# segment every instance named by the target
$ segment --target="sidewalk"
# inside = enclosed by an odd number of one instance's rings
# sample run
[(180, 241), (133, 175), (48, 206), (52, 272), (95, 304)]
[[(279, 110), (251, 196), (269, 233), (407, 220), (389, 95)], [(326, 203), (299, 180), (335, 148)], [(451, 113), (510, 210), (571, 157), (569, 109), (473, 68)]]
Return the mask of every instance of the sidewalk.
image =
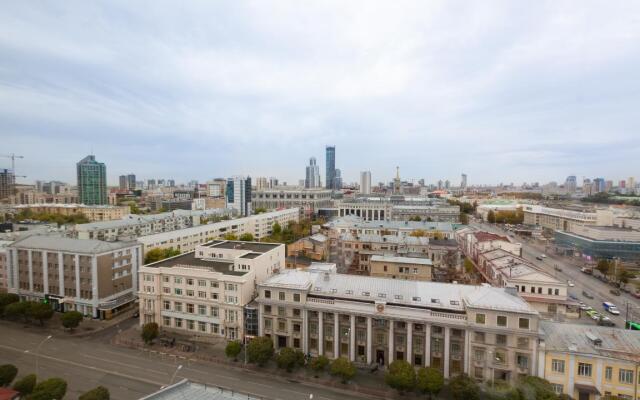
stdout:
[[(141, 350), (149, 353), (150, 357), (172, 360), (176, 363), (204, 362), (222, 365), (249, 373), (271, 378), (283, 383), (294, 382), (300, 382), (310, 386), (329, 387), (351, 394), (361, 395), (367, 398), (390, 399), (424, 399), (423, 395), (411, 393), (400, 394), (386, 385), (384, 381), (384, 371), (379, 370), (373, 373), (366, 369), (359, 369), (355, 378), (347, 384), (343, 384), (336, 378), (331, 377), (328, 373), (321, 373), (317, 379), (313, 372), (305, 367), (291, 373), (278, 369), (274, 362), (270, 362), (267, 366), (261, 367), (251, 364), (243, 364), (244, 353), (239, 354), (238, 361), (233, 361), (227, 358), (223, 352), (227, 342), (223, 340), (212, 343), (197, 342), (197, 349), (193, 352), (183, 352), (174, 347), (166, 347), (158, 343), (148, 346), (143, 343), (140, 335), (141, 329), (137, 325), (118, 334), (111, 340), (114, 345)], [(171, 334), (162, 337), (176, 337), (176, 341), (187, 341), (185, 336)]]

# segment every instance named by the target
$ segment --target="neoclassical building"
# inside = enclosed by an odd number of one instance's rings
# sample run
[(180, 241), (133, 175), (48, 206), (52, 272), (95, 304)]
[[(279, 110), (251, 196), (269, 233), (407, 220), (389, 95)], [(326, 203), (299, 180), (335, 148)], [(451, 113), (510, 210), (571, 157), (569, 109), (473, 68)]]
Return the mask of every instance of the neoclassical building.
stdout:
[(345, 357), (360, 364), (388, 364), (397, 359), (406, 360), (415, 366), (430, 366), (439, 368), (446, 377), (465, 372), (478, 379), (490, 379), (492, 374), (496, 379), (515, 380), (518, 376), (533, 374), (535, 370), (539, 335), (538, 328), (538, 313), (532, 308), (512, 289), (491, 287), (487, 285), (476, 286), (335, 274), (333, 269), (313, 266), (306, 270), (286, 270), (267, 279), (258, 285), (259, 321), (259, 334), (272, 337), (276, 348), (293, 347), (313, 356), (322, 354), (330, 358)]

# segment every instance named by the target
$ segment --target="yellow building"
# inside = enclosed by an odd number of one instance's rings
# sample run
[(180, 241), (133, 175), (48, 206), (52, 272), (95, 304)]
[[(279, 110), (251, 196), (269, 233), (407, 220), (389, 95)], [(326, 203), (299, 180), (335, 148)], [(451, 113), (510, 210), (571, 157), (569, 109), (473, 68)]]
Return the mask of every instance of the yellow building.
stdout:
[(370, 276), (397, 279), (411, 280), (432, 281), (432, 261), (428, 258), (423, 258), (407, 257), (387, 255), (373, 255), (370, 259)]
[(66, 216), (78, 214), (82, 214), (91, 222), (118, 220), (130, 214), (130, 210), (129, 206), (88, 205), (80, 204), (62, 204), (53, 203), (49, 204), (40, 204), (18, 205), (13, 208), (18, 212), (28, 210), (35, 213), (43, 213), (63, 215)]
[(638, 399), (638, 375), (640, 359), (640, 332), (606, 327), (560, 323), (549, 321), (539, 321), (543, 336), (539, 348), (539, 353), (538, 375), (548, 380), (553, 386), (557, 393), (565, 393), (577, 400), (597, 400), (601, 398), (617, 397), (618, 399), (633, 400)]

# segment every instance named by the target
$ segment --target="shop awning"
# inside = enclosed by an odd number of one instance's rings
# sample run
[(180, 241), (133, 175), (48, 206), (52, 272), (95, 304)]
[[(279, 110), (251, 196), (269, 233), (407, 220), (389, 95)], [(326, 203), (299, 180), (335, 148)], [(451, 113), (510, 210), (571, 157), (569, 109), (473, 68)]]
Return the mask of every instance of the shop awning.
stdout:
[(579, 392), (592, 393), (597, 395), (601, 395), (601, 394), (598, 389), (594, 386), (585, 384), (574, 384), (574, 389), (578, 390)]

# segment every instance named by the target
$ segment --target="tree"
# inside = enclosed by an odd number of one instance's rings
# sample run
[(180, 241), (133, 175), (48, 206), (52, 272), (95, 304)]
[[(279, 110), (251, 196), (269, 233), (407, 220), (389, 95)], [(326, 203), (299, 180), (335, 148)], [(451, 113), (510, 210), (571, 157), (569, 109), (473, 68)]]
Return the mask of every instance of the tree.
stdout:
[(465, 213), (460, 213), (460, 222), (465, 225), (468, 225), (469, 222), (469, 218), (467, 214)]
[(409, 362), (402, 360), (396, 360), (391, 363), (385, 376), (385, 381), (387, 385), (401, 392), (412, 390), (415, 386), (416, 382), (416, 377), (414, 368)]
[(428, 394), (430, 399), (433, 395), (437, 395), (444, 386), (444, 378), (440, 370), (436, 368), (429, 367), (427, 368), (420, 368), (418, 371), (416, 381), (416, 388), (422, 392)]
[(173, 257), (180, 254), (180, 250), (171, 247), (166, 249), (156, 248), (152, 249), (146, 252), (145, 257), (145, 264), (149, 264), (155, 262), (168, 258)]
[(247, 357), (249, 362), (257, 364), (260, 366), (266, 365), (273, 356), (274, 352), (273, 343), (271, 338), (267, 337), (258, 337), (251, 340), (247, 346)]
[(309, 366), (314, 372), (315, 377), (318, 377), (319, 374), (325, 371), (330, 362), (328, 358), (324, 355), (320, 355), (320, 356), (313, 358), (310, 363)]
[(341, 357), (334, 360), (331, 364), (330, 371), (331, 375), (337, 376), (341, 379), (342, 383), (346, 383), (355, 376), (357, 371), (355, 365), (345, 357)]
[(413, 221), (420, 222), (421, 220), (421, 218), (420, 217), (416, 215), (417, 216), (413, 216), (409, 218), (409, 221)]
[(235, 234), (230, 232), (223, 235), (223, 239), (226, 240), (238, 240), (238, 236)]
[(27, 396), (27, 400), (58, 400), (63, 398), (66, 393), (67, 387), (66, 381), (60, 378), (51, 378), (37, 384), (34, 389), (31, 395)]
[(10, 385), (15, 378), (18, 372), (18, 368), (11, 364), (0, 365), (0, 386), (4, 387)]
[(449, 389), (451, 396), (454, 400), (479, 400), (479, 388), (475, 381), (466, 374), (461, 374), (449, 380)]
[(629, 282), (629, 280), (633, 279), (636, 275), (632, 272), (623, 267), (619, 267), (617, 271), (617, 277), (618, 282), (625, 284)]
[(110, 394), (107, 388), (99, 386), (83, 394), (79, 398), (79, 400), (110, 400)]
[(490, 223), (495, 223), (496, 221), (496, 219), (495, 214), (493, 210), (489, 210), (488, 214), (487, 215), (487, 221)]
[(19, 391), (22, 396), (25, 396), (32, 393), (36, 384), (36, 374), (30, 374), (23, 377), (14, 383), (13, 390)]
[(250, 233), (243, 233), (239, 238), (240, 241), (253, 241), (254, 239), (253, 235)]
[(532, 398), (538, 400), (556, 400), (557, 397), (551, 384), (545, 379), (533, 376), (526, 376), (519, 379), (516, 388), (520, 394), (520, 398), (527, 399)]
[(225, 348), (225, 354), (228, 358), (232, 358), (235, 362), (242, 349), (242, 344), (238, 341), (230, 341)]
[(37, 302), (31, 302), (31, 304), (29, 305), (27, 313), (32, 318), (39, 321), (40, 325), (44, 325), (44, 321), (48, 320), (52, 317), (54, 312), (51, 306), (48, 304)]
[(427, 236), (427, 234), (424, 230), (420, 229), (415, 229), (417, 230), (412, 231), (409, 236), (416, 237), (423, 237)]
[(470, 274), (472, 273), (474, 269), (474, 265), (472, 261), (468, 258), (465, 258), (464, 261), (464, 268), (467, 273)]
[(17, 303), (12, 303), (5, 307), (4, 314), (7, 318), (15, 320), (21, 318), (22, 318), (26, 321), (28, 320), (28, 316), (29, 302), (15, 302)]
[(599, 272), (605, 276), (606, 276), (610, 275), (611, 265), (610, 261), (604, 259), (600, 259), (597, 263), (596, 268)]
[(8, 305), (19, 302), (20, 300), (18, 295), (17, 294), (9, 293), (0, 293), (0, 316), (4, 315), (4, 310)]
[(154, 341), (153, 340), (157, 338), (159, 334), (159, 328), (157, 323), (153, 322), (142, 325), (143, 326), (141, 335), (145, 344), (150, 344)]
[(267, 208), (259, 207), (254, 210), (254, 214), (259, 214), (264, 213), (268, 210), (265, 209)]
[(282, 348), (276, 358), (276, 362), (279, 369), (284, 369), (288, 372), (291, 372), (295, 369), (304, 365), (304, 354), (299, 350), (295, 350), (291, 348)]
[(272, 234), (275, 235), (279, 235), (282, 233), (282, 229), (281, 225), (277, 222), (276, 221), (273, 225), (272, 230)]
[(77, 327), (78, 327), (80, 323), (83, 319), (82, 313), (75, 311), (69, 311), (61, 315), (61, 319), (63, 327), (72, 330)]

